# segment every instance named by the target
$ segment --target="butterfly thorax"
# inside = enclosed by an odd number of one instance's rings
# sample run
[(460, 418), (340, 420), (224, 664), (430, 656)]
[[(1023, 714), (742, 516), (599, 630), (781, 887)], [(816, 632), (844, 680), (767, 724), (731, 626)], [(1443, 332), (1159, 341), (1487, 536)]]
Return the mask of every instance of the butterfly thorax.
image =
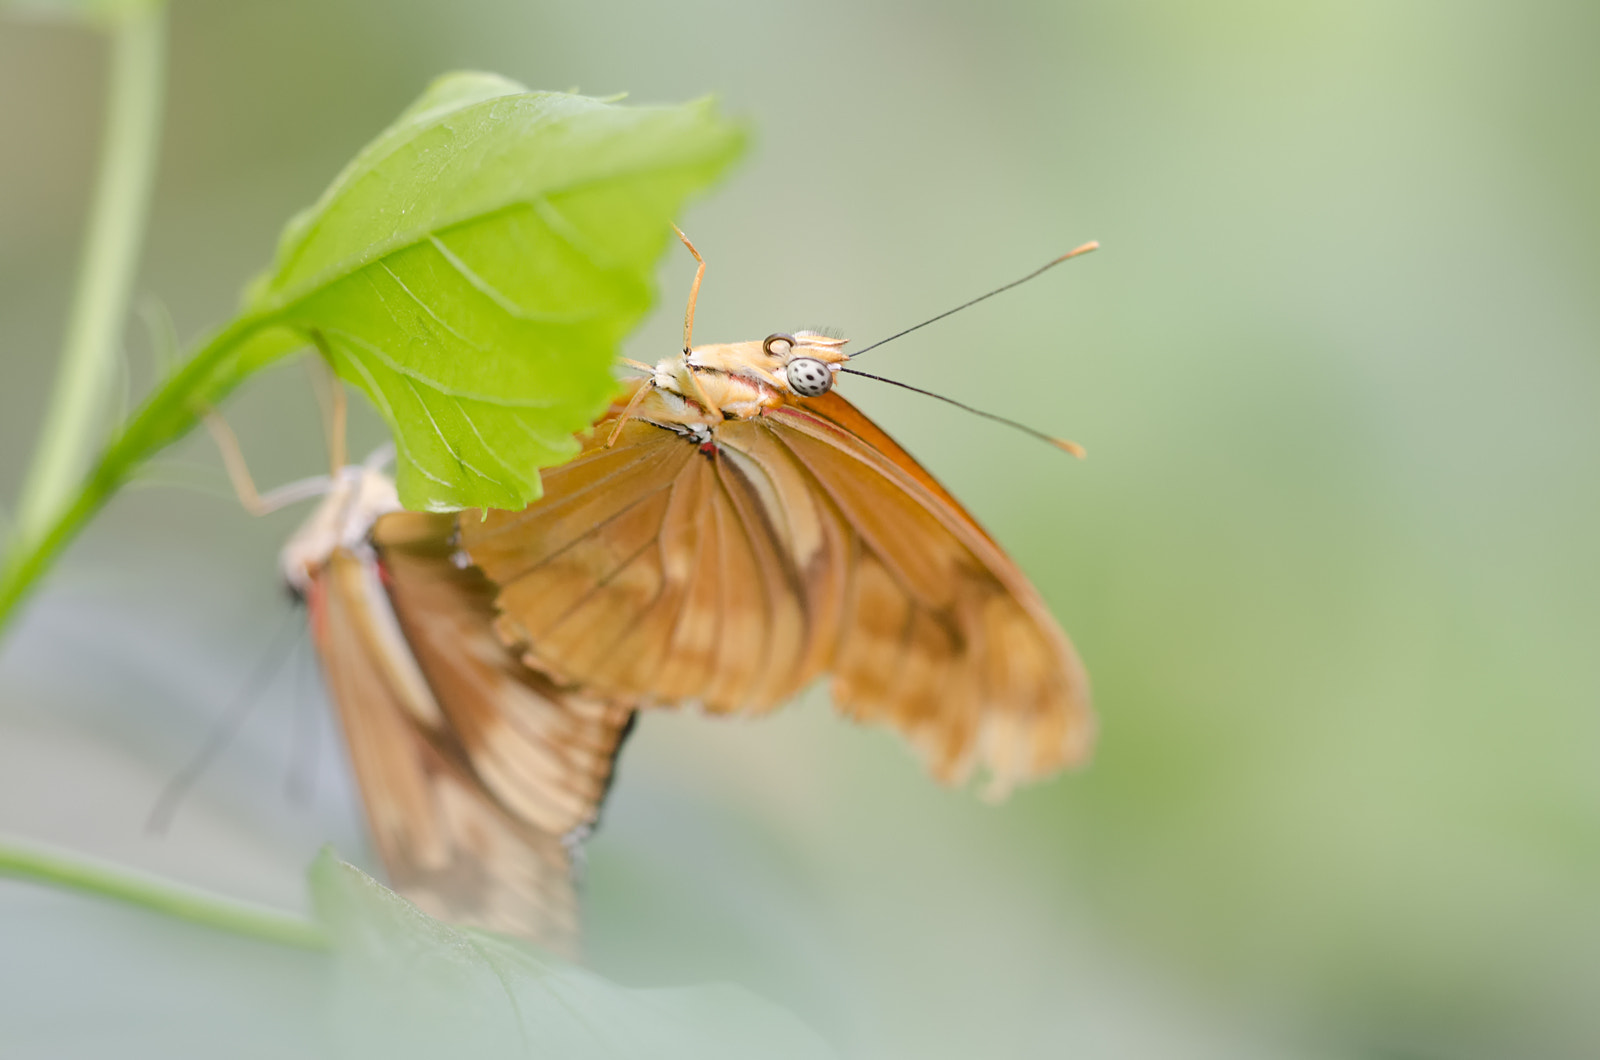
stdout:
[(794, 386), (791, 368), (798, 361), (825, 375), (826, 387), (831, 387), (831, 374), (848, 359), (842, 348), (846, 340), (803, 331), (791, 335), (775, 335), (763, 340), (697, 346), (689, 352), (661, 360), (645, 384), (652, 392), (641, 397), (637, 417), (667, 427), (707, 431), (726, 420), (747, 420), (805, 395)]
[(355, 551), (364, 548), (368, 533), (379, 516), (401, 508), (392, 480), (385, 474), (362, 464), (341, 469), (316, 509), (280, 552), (280, 571), (295, 593), (303, 596), (333, 554), (341, 549)]

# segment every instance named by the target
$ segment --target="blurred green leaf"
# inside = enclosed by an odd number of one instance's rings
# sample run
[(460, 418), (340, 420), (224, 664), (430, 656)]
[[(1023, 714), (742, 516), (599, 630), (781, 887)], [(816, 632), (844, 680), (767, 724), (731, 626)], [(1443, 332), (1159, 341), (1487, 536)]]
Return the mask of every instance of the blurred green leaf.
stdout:
[(493, 74), (463, 73), (442, 77), (335, 180), (319, 202), (287, 226), (274, 267), (251, 285), (247, 313), (282, 323), (312, 338), (343, 377), (366, 391), (396, 435), (400, 497), (410, 507), (442, 511), (471, 506), (521, 507), (539, 496), (539, 468), (562, 462), (577, 450), (571, 434), (587, 426), (617, 391), (611, 372), (619, 343), (652, 302), (650, 272), (669, 235), (669, 223), (687, 197), (710, 184), (740, 152), (742, 132), (704, 101), (673, 107), (620, 107), (577, 95), (535, 92)]
[(0, 10), (26, 17), (69, 22), (80, 22), (103, 27), (114, 26), (130, 18), (140, 17), (165, 5), (163, 0), (4, 0), (0, 5)]
[(826, 1058), (835, 1054), (790, 1014), (735, 986), (718, 986), (649, 990), (627, 989), (507, 938), (441, 923), (325, 849), (310, 869), (315, 914), (333, 938), (337, 964), (334, 1027), (343, 1056), (449, 1057), (632, 1058)]

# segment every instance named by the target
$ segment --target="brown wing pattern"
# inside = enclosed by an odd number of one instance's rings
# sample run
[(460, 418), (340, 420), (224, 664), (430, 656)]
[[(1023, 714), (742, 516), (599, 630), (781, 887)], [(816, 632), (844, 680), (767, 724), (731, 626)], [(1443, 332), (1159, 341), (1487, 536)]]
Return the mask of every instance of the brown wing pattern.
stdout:
[(347, 739), (374, 840), (395, 887), (433, 915), (530, 938), (562, 953), (576, 951), (579, 919), (565, 834), (594, 820), (630, 712), (562, 692), (510, 656), (492, 631), (492, 593), (477, 572), (459, 571), (449, 562), (449, 521), (409, 512), (382, 517), (374, 531), (379, 561), (343, 550), (333, 553), (315, 581), (311, 598), (313, 633)]
[(1092, 738), (1085, 674), (1072, 648), (1028, 582), (963, 509), (913, 460), (847, 403), (832, 394), (715, 428), (715, 445), (702, 446), (649, 423), (630, 422), (613, 449), (604, 449), (605, 423), (577, 460), (545, 475), (545, 498), (522, 512), (462, 516), (461, 544), (500, 589), (501, 631), (531, 665), (600, 694), (659, 704), (697, 703), (717, 712), (770, 709), (829, 671), (838, 708), (857, 719), (893, 724), (916, 746), (940, 780), (961, 781), (980, 763), (992, 773), (996, 791), (1082, 759)]
[(784, 408), (769, 417), (774, 432), (857, 535), (857, 555), (838, 657), (832, 666), (834, 700), (854, 716), (895, 725), (922, 751), (941, 780), (964, 777), (973, 764), (983, 764), (993, 777), (993, 792), (1002, 794), (1011, 782), (1040, 776), (1085, 758), (1094, 737), (1086, 674), (1073, 648), (1027, 579), (960, 506), (880, 430), (869, 445), (850, 420), (868, 421), (832, 393), (821, 400)]
[(476, 777), (507, 811), (544, 832), (560, 836), (593, 824), (610, 782), (615, 756), (633, 713), (631, 708), (561, 688), (544, 675), (526, 668), (493, 634), (495, 589), (476, 568), (460, 569), (452, 562), (454, 523), (451, 516), (398, 511), (379, 518), (370, 536), (380, 556), (388, 593), (403, 633), (448, 722), (448, 728)]

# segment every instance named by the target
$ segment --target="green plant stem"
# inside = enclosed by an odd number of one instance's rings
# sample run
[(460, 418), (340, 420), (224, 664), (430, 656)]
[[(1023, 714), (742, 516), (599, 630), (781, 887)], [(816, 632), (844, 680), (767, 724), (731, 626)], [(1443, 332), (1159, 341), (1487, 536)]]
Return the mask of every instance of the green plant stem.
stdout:
[(136, 5), (114, 24), (103, 144), (80, 272), (73, 300), (55, 386), (17, 511), (13, 531), (14, 547), (28, 547), (57, 518), (88, 462), (102, 424), (113, 377), (120, 331), (125, 320), (149, 206), (158, 153), (164, 86), (165, 42), (164, 4)]
[(288, 346), (299, 344), (299, 337), (278, 331), (274, 342), (268, 320), (246, 316), (221, 331), (153, 393), (105, 449), (95, 467), (81, 483), (77, 492), (44, 530), (28, 539), (15, 538), (0, 572), (0, 631), (5, 627), (18, 605), (53, 559), (145, 459), (192, 427), (207, 404), (219, 400), (248, 371), (251, 345), (265, 330), (269, 335), (262, 362)]
[(273, 943), (308, 950), (324, 950), (330, 945), (325, 932), (314, 922), (306, 918), (223, 897), (79, 856), (8, 840), (0, 841), (0, 875), (71, 889), (145, 908), (190, 922)]

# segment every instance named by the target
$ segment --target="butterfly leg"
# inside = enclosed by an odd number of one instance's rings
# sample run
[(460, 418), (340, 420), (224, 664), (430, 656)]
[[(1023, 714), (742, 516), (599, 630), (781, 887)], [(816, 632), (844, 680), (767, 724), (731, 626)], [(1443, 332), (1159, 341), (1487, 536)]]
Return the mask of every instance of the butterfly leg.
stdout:
[(332, 369), (325, 351), (322, 357), (308, 359), (307, 364), (311, 375), (313, 388), (322, 415), (331, 473), (337, 476), (346, 462), (346, 433), (347, 411), (346, 392)]
[(329, 476), (320, 475), (291, 482), (262, 494), (258, 490), (250, 473), (236, 436), (224, 418), (214, 410), (208, 409), (203, 416), (203, 421), (218, 448), (231, 484), (242, 507), (252, 515), (263, 516), (293, 503), (327, 493), (331, 480)]
[(646, 395), (655, 387), (654, 379), (648, 379), (639, 386), (619, 416), (605, 443), (607, 449), (614, 446), (623, 427), (633, 416)]
[(683, 351), (686, 355), (692, 351), (692, 338), (693, 324), (698, 294), (706, 268), (704, 260), (687, 236), (674, 224), (674, 230), (684, 245), (698, 263), (696, 273), (692, 283), (685, 314)]
[(685, 363), (676, 374), (678, 386), (682, 394), (701, 407), (711, 418), (713, 422), (721, 420), (723, 416), (722, 410), (710, 397), (700, 385), (693, 368)]
[(220, 413), (210, 409), (204, 416), (204, 423), (219, 451), (231, 484), (242, 507), (252, 515), (260, 516), (267, 514), (269, 510), (265, 505), (251, 475), (235, 434)]

